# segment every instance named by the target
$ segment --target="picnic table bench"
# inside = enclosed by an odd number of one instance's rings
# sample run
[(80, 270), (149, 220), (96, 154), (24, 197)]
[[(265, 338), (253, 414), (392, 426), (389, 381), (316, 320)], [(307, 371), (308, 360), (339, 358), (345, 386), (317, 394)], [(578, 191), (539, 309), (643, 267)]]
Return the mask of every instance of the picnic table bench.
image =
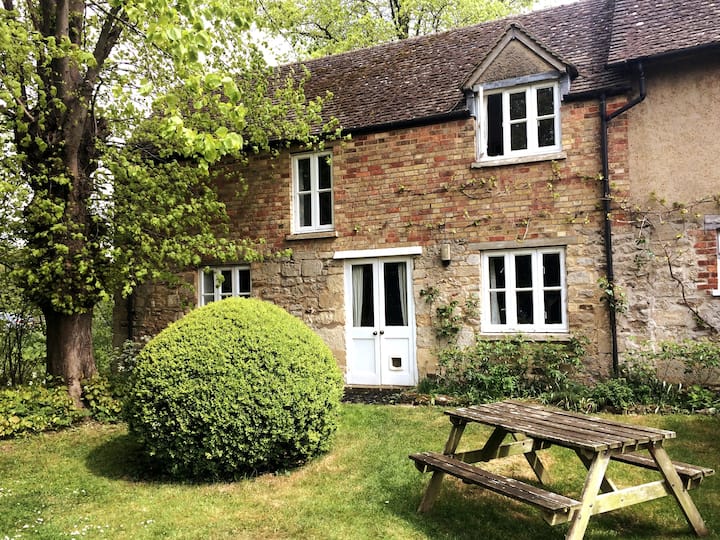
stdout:
[[(409, 456), (420, 471), (433, 473), (418, 510), (424, 512), (430, 510), (439, 492), (444, 475), (449, 475), (538, 508), (549, 525), (571, 523), (565, 540), (579, 540), (583, 537), (591, 516), (670, 495), (674, 496), (689, 524), (698, 536), (705, 536), (709, 533), (687, 490), (698, 488), (704, 478), (714, 474), (713, 469), (671, 461), (662, 443), (676, 436), (674, 431), (631, 425), (601, 418), (587, 416), (516, 401), (504, 401), (446, 411), (452, 425), (443, 453), (421, 452)], [(554, 445), (572, 449), (587, 469), (587, 476), (580, 497), (576, 499), (524, 482), (485, 470), (475, 464), (516, 455), (524, 455), (541, 485), (549, 483), (549, 473), (537, 453)], [(660, 480), (620, 489), (605, 475), (610, 461), (621, 462), (631, 466), (655, 470), (659, 473)], [(466, 426), (472, 422), (495, 427), (482, 449), (456, 452)]]

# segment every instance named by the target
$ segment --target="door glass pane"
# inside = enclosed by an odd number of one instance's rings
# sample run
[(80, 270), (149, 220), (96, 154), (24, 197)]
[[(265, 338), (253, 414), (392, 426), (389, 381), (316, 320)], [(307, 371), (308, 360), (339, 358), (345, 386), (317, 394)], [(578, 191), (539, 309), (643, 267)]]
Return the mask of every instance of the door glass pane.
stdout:
[(374, 321), (373, 279), (373, 267), (370, 263), (365, 265), (353, 265), (352, 270), (353, 306), (353, 327), (374, 327)]
[(553, 87), (548, 88), (542, 88), (537, 90), (537, 112), (538, 116), (554, 115), (554, 108)]
[(499, 288), (505, 288), (504, 258), (505, 257), (489, 257), (489, 278), (490, 288), (494, 289)]
[(385, 326), (408, 326), (407, 309), (407, 288), (406, 263), (384, 263), (384, 284)]
[(329, 189), (332, 187), (331, 172), (330, 160), (329, 156), (319, 156), (318, 159), (319, 185), (319, 189)]
[(532, 324), (534, 319), (533, 310), (533, 295), (532, 291), (519, 291), (516, 293), (517, 311), (517, 320), (518, 324)]
[(306, 158), (298, 160), (298, 184), (300, 192), (306, 191), (310, 191), (311, 187), (311, 173), (310, 158)]
[(543, 119), (538, 121), (538, 144), (540, 147), (553, 146), (555, 145), (555, 138), (554, 121), (553, 117), (548, 119)]
[(561, 295), (560, 291), (544, 291), (544, 306), (545, 310), (544, 314), (545, 324), (562, 324)]
[(561, 285), (560, 260), (560, 254), (556, 253), (551, 254), (543, 254), (543, 285), (546, 287), (557, 287)]
[(526, 93), (524, 92), (512, 93), (509, 95), (510, 109), (510, 119), (514, 120), (526, 118)]
[(312, 226), (312, 200), (310, 194), (304, 194), (300, 195), (299, 202), (299, 210), (300, 214), (299, 218), (301, 226)]
[(529, 255), (520, 255), (515, 257), (515, 270), (516, 288), (528, 288), (532, 287), (532, 256), (528, 254)]
[(320, 225), (325, 225), (332, 224), (332, 193), (328, 191), (319, 193)]
[(491, 324), (506, 324), (506, 301), (505, 292), (490, 292), (491, 306)]
[(511, 145), (511, 150), (520, 150), (527, 149), (528, 145), (527, 140), (527, 126), (526, 122), (521, 122), (510, 125)]
[(497, 156), (504, 154), (503, 145), (503, 129), (502, 106), (502, 94), (494, 94), (487, 96), (487, 152), (488, 156)]

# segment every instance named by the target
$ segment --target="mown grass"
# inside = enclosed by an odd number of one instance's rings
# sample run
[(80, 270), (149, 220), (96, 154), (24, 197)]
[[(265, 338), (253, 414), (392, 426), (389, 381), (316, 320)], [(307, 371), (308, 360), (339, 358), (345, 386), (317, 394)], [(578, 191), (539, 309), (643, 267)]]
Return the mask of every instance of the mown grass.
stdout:
[[(407, 456), (411, 452), (442, 449), (450, 425), (440, 409), (428, 407), (377, 406), (344, 404), (341, 428), (330, 453), (297, 470), (230, 483), (186, 484), (149, 477), (124, 427), (90, 424), (60, 432), (0, 442), (0, 538), (223, 539), (283, 539), (287, 538), (348, 539), (550, 539), (563, 537), (567, 526), (551, 527), (544, 523), (538, 511), (447, 478), (434, 509), (423, 516), (415, 512), (429, 476), (418, 473)], [(667, 498), (591, 519), (586, 539), (694, 538), (675, 502)], [(667, 445), (672, 458), (720, 469), (720, 417), (680, 416), (626, 416), (623, 420), (677, 431), (678, 438)], [(577, 495), (585, 473), (577, 458), (561, 449), (553, 449), (544, 455), (551, 466), (554, 488)], [(712, 534), (720, 534), (720, 481), (713, 476), (691, 493)], [(613, 464), (613, 480), (622, 485), (648, 473)], [(529, 469), (522, 459), (514, 458), (497, 469), (529, 478)], [(483, 439), (488, 433), (481, 428), (466, 435), (465, 447)]]

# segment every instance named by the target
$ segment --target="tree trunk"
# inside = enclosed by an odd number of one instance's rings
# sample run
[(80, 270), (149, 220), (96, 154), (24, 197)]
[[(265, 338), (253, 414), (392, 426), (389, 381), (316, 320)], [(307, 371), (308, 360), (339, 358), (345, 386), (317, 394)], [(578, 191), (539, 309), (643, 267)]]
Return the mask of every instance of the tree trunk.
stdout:
[(81, 381), (93, 377), (97, 372), (93, 353), (92, 334), (92, 328), (93, 312), (89, 312), (69, 315), (57, 312), (51, 309), (44, 309), (47, 332), (47, 370), (49, 375), (60, 377), (67, 384), (68, 392), (74, 403), (79, 408), (83, 408)]

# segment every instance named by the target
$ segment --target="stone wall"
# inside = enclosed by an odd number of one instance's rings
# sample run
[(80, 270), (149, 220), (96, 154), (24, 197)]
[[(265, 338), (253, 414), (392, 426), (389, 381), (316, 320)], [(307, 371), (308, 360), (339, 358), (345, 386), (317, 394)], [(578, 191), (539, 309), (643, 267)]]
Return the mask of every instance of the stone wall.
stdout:
[[(693, 339), (717, 334), (720, 329), (720, 298), (717, 294), (718, 285), (717, 264), (717, 232), (703, 228), (704, 215), (720, 215), (720, 177), (716, 160), (720, 152), (720, 60), (716, 55), (691, 60), (683, 59), (666, 64), (650, 64), (646, 66), (647, 98), (626, 114), (628, 141), (628, 165), (616, 203), (614, 242), (617, 280), (626, 292), (628, 310), (618, 318), (621, 350), (637, 348), (646, 341)], [(673, 380), (687, 379), (680, 364), (661, 367), (661, 371)]]
[[(329, 144), (333, 158), (336, 233), (319, 238), (291, 234), (291, 161), (288, 152), (274, 158), (254, 156), (247, 165), (231, 164), (225, 166), (219, 186), (220, 197), (227, 202), (233, 238), (265, 239), (264, 250), (270, 252), (291, 249), (293, 255), (251, 264), (253, 295), (277, 303), (307, 321), (327, 342), (343, 366), (345, 362), (345, 320), (343, 262), (332, 258), (336, 251), (421, 246), (424, 252), (415, 258), (412, 276), (417, 328), (417, 360), (420, 378), (435, 371), (438, 343), (432, 326), (435, 306), (455, 300), (462, 306), (467, 299), (480, 296), (480, 255), (482, 250), (513, 247), (557, 245), (566, 246), (569, 332), (588, 336), (592, 343), (588, 365), (592, 373), (607, 373), (610, 364), (606, 306), (601, 302), (598, 280), (604, 273), (599, 144), (600, 123), (597, 101), (567, 103), (562, 106), (562, 138), (566, 159), (484, 168), (472, 167), (475, 160), (474, 119), (469, 119), (356, 136)], [(182, 312), (183, 302), (160, 287), (143, 294), (144, 307), (136, 306), (135, 334), (152, 333)], [(611, 149), (626, 152), (611, 162), (614, 180), (627, 188), (627, 125), (620, 119), (610, 133)], [(469, 343), (480, 322), (471, 318), (459, 337)], [(433, 285), (440, 293), (433, 307), (419, 293)], [(439, 252), (441, 244), (450, 245), (451, 263), (443, 266)], [(626, 99), (623, 95), (610, 103), (614, 108)], [(550, 339), (564, 339), (568, 336), (546, 336)]]

